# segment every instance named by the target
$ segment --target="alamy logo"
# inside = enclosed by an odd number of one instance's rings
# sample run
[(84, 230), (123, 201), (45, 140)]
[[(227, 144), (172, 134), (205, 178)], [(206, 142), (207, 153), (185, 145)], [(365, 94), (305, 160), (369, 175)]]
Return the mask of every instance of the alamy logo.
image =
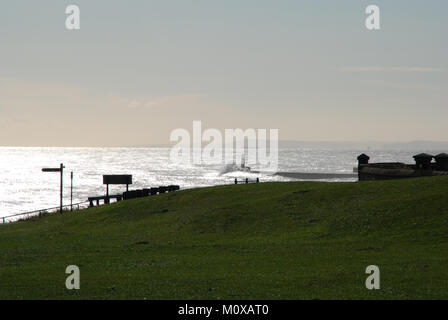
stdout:
[(66, 278), (66, 282), (65, 284), (67, 289), (71, 290), (76, 289), (80, 289), (80, 271), (78, 266), (74, 265), (69, 265), (71, 266), (67, 266), (65, 273), (70, 275)]
[(65, 25), (68, 30), (79, 30), (80, 28), (80, 10), (78, 6), (76, 5), (68, 5), (65, 12), (68, 15), (66, 19)]
[(174, 163), (191, 163), (199, 165), (204, 164), (208, 165), (231, 164), (246, 156), (248, 165), (255, 166), (261, 171), (268, 173), (276, 173), (278, 168), (278, 129), (270, 129), (268, 138), (266, 129), (225, 129), (223, 134), (219, 130), (211, 128), (207, 129), (203, 132), (201, 121), (193, 121), (193, 133), (191, 137), (189, 130), (180, 128), (173, 130), (170, 136), (170, 141), (178, 143), (172, 147), (170, 154), (170, 160)]
[(370, 274), (367, 278), (365, 284), (367, 289), (371, 290), (376, 289), (380, 289), (380, 271), (378, 266), (374, 265), (371, 265), (366, 268), (366, 274)]
[(380, 30), (380, 10), (378, 6), (374, 5), (370, 5), (366, 8), (365, 13), (369, 15), (366, 19), (365, 24), (366, 28), (369, 30)]

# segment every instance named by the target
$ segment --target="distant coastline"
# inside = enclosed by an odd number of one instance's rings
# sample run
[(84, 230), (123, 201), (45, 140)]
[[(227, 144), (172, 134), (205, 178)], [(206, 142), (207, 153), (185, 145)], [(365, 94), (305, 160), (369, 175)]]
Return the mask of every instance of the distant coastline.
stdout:
[(323, 173), (315, 173), (295, 172), (277, 172), (276, 175), (279, 176), (290, 178), (300, 179), (307, 180), (333, 179), (339, 179), (344, 178), (351, 179), (356, 178), (359, 176), (356, 174), (345, 174)]
[[(350, 141), (311, 141), (289, 140), (280, 140), (277, 145), (281, 148), (308, 148), (323, 149), (346, 150), (367, 150), (372, 149), (413, 151), (444, 150), (448, 150), (448, 141), (417, 140), (411, 141), (389, 141), (372, 141), (368, 140)], [(0, 140), (0, 147), (16, 148), (102, 148), (170, 148), (176, 143), (157, 143), (153, 144), (117, 145), (49, 145), (11, 145), (3, 144)]]

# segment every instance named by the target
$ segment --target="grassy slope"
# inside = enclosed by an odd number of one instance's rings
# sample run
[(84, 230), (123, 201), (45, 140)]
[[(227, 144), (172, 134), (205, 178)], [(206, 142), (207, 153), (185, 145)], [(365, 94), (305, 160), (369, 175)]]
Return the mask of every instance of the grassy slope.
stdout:
[[(406, 298), (448, 298), (448, 178), (442, 177), (394, 181), (351, 183), (327, 183), (307, 182), (236, 185), (183, 191), (120, 203), (42, 219), (0, 226), (0, 299), (32, 298), (163, 299), (292, 299), (359, 298), (363, 299)], [(81, 290), (65, 290), (65, 267), (73, 263), (81, 268)], [(379, 265), (381, 272), (381, 290), (368, 291), (365, 287), (365, 268), (371, 264)]]

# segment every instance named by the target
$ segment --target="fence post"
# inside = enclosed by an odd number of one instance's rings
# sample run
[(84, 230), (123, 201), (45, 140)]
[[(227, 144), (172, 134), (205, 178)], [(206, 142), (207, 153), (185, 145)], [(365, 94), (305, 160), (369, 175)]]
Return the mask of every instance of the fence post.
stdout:
[(70, 201), (71, 205), (71, 211), (73, 211), (73, 170), (71, 173), (71, 203)]
[(63, 214), (63, 171), (64, 167), (62, 163), (60, 165), (60, 214)]

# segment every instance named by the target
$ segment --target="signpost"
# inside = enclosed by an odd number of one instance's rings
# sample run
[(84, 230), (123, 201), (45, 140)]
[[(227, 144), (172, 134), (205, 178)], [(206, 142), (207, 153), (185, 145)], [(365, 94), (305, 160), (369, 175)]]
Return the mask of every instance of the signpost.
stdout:
[(63, 169), (65, 168), (63, 164), (61, 163), (59, 168), (43, 168), (42, 171), (45, 172), (60, 172), (60, 212), (62, 215), (63, 209)]

